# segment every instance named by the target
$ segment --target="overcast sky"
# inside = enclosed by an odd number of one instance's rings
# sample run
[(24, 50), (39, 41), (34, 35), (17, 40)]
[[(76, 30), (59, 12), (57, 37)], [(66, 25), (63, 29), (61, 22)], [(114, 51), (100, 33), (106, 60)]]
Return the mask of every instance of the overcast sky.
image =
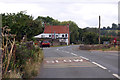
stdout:
[(16, 13), (22, 11), (27, 11), (27, 14), (31, 15), (35, 18), (37, 18), (37, 16), (45, 16), (43, 17), (49, 16), (60, 21), (66, 21), (70, 20), (75, 22), (80, 28), (89, 27), (98, 27), (98, 19), (100, 14), (102, 20), (101, 21), (101, 27), (106, 26), (106, 27), (109, 26), (111, 27), (112, 23), (118, 23), (118, 1), (120, 0), (0, 0), (0, 13)]

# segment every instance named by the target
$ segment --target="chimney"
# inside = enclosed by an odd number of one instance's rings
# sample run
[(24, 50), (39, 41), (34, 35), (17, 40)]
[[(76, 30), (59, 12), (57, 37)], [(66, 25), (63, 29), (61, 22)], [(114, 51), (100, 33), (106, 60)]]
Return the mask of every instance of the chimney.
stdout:
[(67, 27), (69, 27), (69, 24), (67, 24)]

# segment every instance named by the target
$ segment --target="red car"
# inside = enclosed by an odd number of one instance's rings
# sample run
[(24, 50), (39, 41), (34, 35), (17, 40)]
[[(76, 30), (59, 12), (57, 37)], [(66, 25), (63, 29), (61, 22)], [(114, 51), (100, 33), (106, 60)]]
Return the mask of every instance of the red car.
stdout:
[(50, 47), (50, 42), (48, 41), (43, 41), (42, 43), (42, 47)]

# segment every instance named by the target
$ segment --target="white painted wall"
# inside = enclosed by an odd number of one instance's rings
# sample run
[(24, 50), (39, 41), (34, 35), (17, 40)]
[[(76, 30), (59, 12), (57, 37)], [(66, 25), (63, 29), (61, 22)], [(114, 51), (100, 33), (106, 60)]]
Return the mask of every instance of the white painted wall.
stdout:
[[(52, 38), (52, 35), (54, 35), (54, 33), (49, 33), (47, 34), (44, 33), (40, 34), (34, 37), (37, 38)], [(59, 39), (60, 43), (62, 41), (67, 43), (68, 46), (68, 36), (67, 32), (66, 34), (59, 34), (56, 33), (55, 35), (55, 39), (57, 34), (58, 35), (58, 38), (63, 38), (62, 35), (64, 35), (64, 38), (66, 38), (66, 35), (67, 33), (67, 39), (63, 39)], [(48, 36), (51, 35), (51, 37)]]
[[(53, 34), (54, 35), (54, 34), (49, 33), (49, 34), (41, 33), (43, 34), (40, 34), (34, 37), (39, 38), (49, 38), (49, 35), (51, 35), (51, 38)], [(57, 35), (59, 36), (57, 37), (63, 38), (62, 35), (64, 35), (64, 39), (66, 36), (66, 34), (55, 34), (55, 37)], [(68, 38), (68, 34), (67, 33), (67, 38)]]

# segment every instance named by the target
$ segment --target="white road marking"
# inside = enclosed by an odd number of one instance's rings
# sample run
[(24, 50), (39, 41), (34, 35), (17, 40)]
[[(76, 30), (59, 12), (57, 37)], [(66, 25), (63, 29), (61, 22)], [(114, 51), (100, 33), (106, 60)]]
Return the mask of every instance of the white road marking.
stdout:
[(54, 61), (57, 63), (60, 61), (56, 60)]
[(53, 61), (45, 61), (48, 63), (56, 63)]
[(62, 60), (65, 62), (73, 62), (70, 60)]
[(114, 76), (119, 79), (120, 79), (120, 75), (119, 77), (118, 74), (111, 74)]
[(86, 60), (90, 60), (89, 59), (82, 56), (79, 56), (82, 58)]
[(66, 51), (66, 53), (70, 53), (68, 52)]
[(83, 59), (78, 60), (80, 59), (74, 59), (73, 61), (77, 62), (81, 61), (79, 62), (83, 62)]
[(107, 69), (107, 68), (95, 62), (91, 62), (94, 64), (102, 68), (103, 69)]
[(72, 53), (71, 52), (72, 55), (77, 56), (79, 55)]
[(59, 50), (58, 48), (57, 50)]

